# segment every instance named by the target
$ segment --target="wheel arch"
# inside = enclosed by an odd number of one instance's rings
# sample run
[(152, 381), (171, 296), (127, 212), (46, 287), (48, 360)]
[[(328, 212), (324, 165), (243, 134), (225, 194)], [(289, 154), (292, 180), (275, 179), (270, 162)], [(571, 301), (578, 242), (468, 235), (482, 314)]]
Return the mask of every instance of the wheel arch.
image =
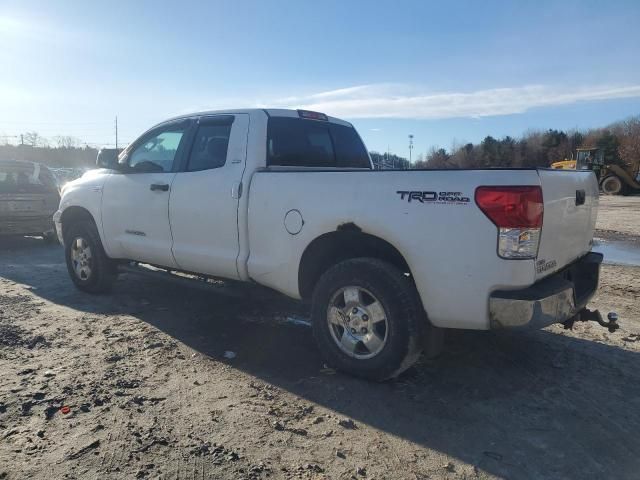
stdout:
[(388, 262), (411, 277), (411, 271), (407, 261), (397, 248), (388, 241), (374, 235), (363, 232), (359, 227), (352, 223), (348, 223), (340, 226), (337, 230), (320, 235), (309, 243), (302, 254), (298, 270), (298, 288), (300, 296), (304, 299), (309, 299), (320, 276), (331, 267), (345, 260), (365, 257), (374, 258)]
[(62, 234), (63, 238), (66, 238), (66, 235), (70, 226), (75, 223), (81, 221), (89, 221), (93, 222), (97, 229), (97, 223), (95, 219), (89, 210), (83, 207), (77, 206), (68, 206), (63, 212), (60, 218), (60, 222), (62, 226)]

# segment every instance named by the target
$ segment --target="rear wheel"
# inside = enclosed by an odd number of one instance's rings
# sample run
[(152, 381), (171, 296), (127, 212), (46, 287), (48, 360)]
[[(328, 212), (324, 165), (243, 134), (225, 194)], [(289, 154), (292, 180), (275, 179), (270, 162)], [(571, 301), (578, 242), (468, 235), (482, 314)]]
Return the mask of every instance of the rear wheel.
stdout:
[(608, 195), (620, 195), (624, 193), (624, 185), (622, 181), (618, 176), (614, 175), (610, 175), (601, 180), (601, 188), (603, 192)]
[(372, 258), (358, 258), (342, 262), (329, 269), (320, 279), (314, 291), (312, 313), (314, 336), (319, 347), (327, 362), (339, 369), (354, 375), (376, 380), (385, 380), (396, 376), (411, 366), (418, 358), (422, 350), (426, 319), (414, 287), (408, 278), (391, 264)]
[(65, 235), (65, 256), (69, 274), (76, 287), (83, 291), (91, 293), (101, 293), (109, 291), (117, 275), (116, 264), (106, 256), (94, 223), (90, 221), (82, 221), (71, 225)]

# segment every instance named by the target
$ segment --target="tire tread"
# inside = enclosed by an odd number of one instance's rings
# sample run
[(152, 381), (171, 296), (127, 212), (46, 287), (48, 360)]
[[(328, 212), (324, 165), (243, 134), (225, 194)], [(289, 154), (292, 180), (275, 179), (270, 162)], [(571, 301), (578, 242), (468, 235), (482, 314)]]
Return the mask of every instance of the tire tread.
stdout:
[[(314, 337), (326, 361), (339, 369), (364, 378), (381, 381), (396, 377), (416, 362), (422, 351), (427, 319), (416, 289), (408, 277), (391, 264), (375, 258), (362, 257), (350, 259), (336, 264), (323, 274), (317, 284), (313, 294), (312, 318)], [(363, 362), (376, 363), (369, 360), (356, 360), (348, 358), (336, 348), (326, 325), (326, 304), (331, 293), (351, 278), (362, 278), (367, 285), (361, 285), (368, 288), (372, 285), (387, 298), (387, 302), (393, 302), (392, 309), (404, 318), (396, 319), (396, 329), (407, 329), (403, 332), (396, 330), (395, 338), (401, 342), (384, 347), (393, 349), (386, 357), (387, 363), (372, 368)], [(383, 350), (379, 356), (385, 355)]]
[[(94, 222), (89, 220), (84, 220), (70, 225), (65, 236), (65, 256), (69, 274), (73, 282), (77, 288), (88, 293), (96, 294), (110, 292), (117, 276), (117, 271), (115, 262), (106, 255)], [(73, 269), (70, 256), (70, 243), (75, 236), (80, 234), (84, 235), (90, 241), (92, 249), (92, 258), (94, 261), (92, 267), (92, 278), (87, 282), (82, 281), (77, 278)]]

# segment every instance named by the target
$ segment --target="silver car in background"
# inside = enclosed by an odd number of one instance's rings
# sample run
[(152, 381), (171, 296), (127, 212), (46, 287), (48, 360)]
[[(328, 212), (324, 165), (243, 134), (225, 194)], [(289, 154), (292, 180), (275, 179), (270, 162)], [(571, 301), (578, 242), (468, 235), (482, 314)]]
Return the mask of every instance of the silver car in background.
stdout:
[(58, 206), (60, 199), (57, 183), (53, 173), (44, 165), (26, 161), (0, 160), (0, 235), (34, 235), (43, 236), (47, 241), (55, 242), (57, 238), (55, 234), (52, 217)]

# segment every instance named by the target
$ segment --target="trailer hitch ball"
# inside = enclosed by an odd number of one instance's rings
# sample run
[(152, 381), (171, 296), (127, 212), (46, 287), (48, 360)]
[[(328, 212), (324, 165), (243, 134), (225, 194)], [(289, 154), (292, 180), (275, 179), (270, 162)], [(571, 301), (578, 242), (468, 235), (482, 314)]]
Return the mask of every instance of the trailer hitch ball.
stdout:
[(618, 316), (616, 312), (609, 312), (607, 315), (608, 323), (607, 327), (610, 333), (611, 332), (612, 333), (616, 331), (619, 327), (618, 322), (617, 324), (618, 318)]
[(616, 312), (609, 312), (607, 316), (608, 321), (605, 321), (602, 317), (601, 313), (597, 310), (593, 311), (585, 308), (564, 323), (565, 329), (571, 329), (576, 321), (594, 321), (606, 328), (612, 333), (616, 331), (619, 327), (618, 320), (618, 316)]
[(581, 320), (586, 321), (595, 321), (602, 326), (608, 329), (612, 333), (616, 331), (619, 327), (618, 322), (618, 317), (617, 313), (613, 312), (608, 313), (607, 317), (608, 321), (605, 321), (602, 316), (598, 310), (592, 311), (585, 309), (582, 312), (582, 316)]

